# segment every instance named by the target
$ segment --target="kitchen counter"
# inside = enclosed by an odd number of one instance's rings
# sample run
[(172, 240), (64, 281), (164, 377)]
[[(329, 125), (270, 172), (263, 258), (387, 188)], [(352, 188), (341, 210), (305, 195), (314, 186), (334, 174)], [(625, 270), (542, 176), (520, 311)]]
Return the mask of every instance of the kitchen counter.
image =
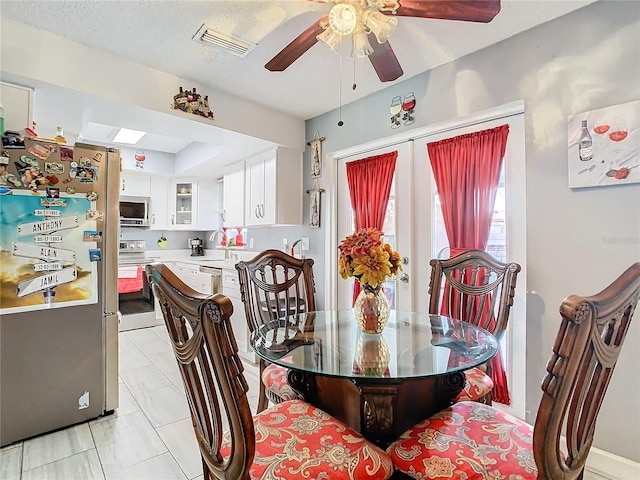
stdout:
[(152, 258), (158, 262), (180, 262), (217, 268), (234, 270), (237, 263), (241, 260), (250, 259), (254, 257), (258, 252), (250, 252), (243, 250), (231, 250), (232, 254), (239, 258), (227, 259), (224, 258), (225, 250), (205, 250), (205, 256), (191, 256), (189, 249), (180, 249), (178, 250), (148, 250), (145, 252), (147, 257)]

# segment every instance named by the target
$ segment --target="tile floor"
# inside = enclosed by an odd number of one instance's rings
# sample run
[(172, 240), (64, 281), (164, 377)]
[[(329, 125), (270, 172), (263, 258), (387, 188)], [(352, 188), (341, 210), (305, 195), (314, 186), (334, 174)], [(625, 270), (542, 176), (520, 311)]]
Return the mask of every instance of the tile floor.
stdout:
[[(120, 405), (114, 414), (72, 427), (17, 443), (0, 449), (0, 479), (9, 480), (203, 480), (201, 462), (181, 379), (164, 326), (120, 332)], [(245, 375), (250, 386), (249, 401), (253, 412), (257, 405), (258, 367), (245, 361)], [(586, 471), (584, 480), (604, 480), (601, 476)]]
[[(114, 414), (72, 427), (17, 443), (0, 449), (0, 480), (114, 480), (169, 479), (173, 480), (202, 479), (202, 466), (181, 379), (164, 326), (120, 332), (120, 405)], [(245, 375), (250, 386), (249, 401), (254, 412), (257, 404), (258, 366), (245, 362)]]

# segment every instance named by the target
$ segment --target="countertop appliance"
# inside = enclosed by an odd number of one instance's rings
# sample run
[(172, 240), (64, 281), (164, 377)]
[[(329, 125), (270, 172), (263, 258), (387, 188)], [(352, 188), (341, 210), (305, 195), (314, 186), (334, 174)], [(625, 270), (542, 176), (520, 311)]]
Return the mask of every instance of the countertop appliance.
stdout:
[(189, 244), (191, 251), (191, 256), (204, 256), (204, 241), (197, 237), (195, 238), (189, 238)]
[(146, 197), (124, 196), (119, 196), (120, 223), (121, 226), (132, 227), (149, 227), (149, 207), (150, 199)]
[(119, 331), (123, 331), (149, 327), (163, 324), (162, 319), (156, 318), (155, 309), (155, 299), (151, 288), (145, 275), (144, 268), (146, 264), (153, 262), (155, 258), (146, 256), (146, 242), (142, 240), (120, 240), (118, 252), (118, 309), (120, 314)]
[(72, 147), (26, 138), (23, 147), (5, 149), (10, 159), (3, 175), (6, 184), (0, 197), (0, 271), (2, 285), (2, 301), (0, 305), (0, 375), (2, 386), (0, 393), (0, 446), (82, 422), (112, 412), (118, 405), (118, 331), (117, 302), (118, 196), (120, 153), (115, 149), (77, 143)]

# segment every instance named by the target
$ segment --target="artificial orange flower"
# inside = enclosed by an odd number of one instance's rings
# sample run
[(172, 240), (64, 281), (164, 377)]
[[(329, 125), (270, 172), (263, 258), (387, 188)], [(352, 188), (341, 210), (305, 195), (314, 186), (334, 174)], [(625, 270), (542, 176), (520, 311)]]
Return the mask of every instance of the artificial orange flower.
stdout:
[(402, 268), (400, 254), (392, 249), (390, 245), (383, 240), (383, 233), (378, 229), (367, 228), (359, 230), (353, 234), (346, 237), (339, 246), (339, 274), (345, 279), (351, 276), (356, 277), (364, 288), (370, 290), (378, 290), (388, 277), (394, 277)]

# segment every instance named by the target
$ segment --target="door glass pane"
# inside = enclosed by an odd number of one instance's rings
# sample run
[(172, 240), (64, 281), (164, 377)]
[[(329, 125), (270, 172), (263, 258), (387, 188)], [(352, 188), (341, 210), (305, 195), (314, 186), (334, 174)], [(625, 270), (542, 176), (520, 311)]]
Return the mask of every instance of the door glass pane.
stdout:
[[(395, 184), (395, 177), (391, 187), (390, 195), (383, 227), (384, 238), (385, 242), (389, 243), (392, 249), (396, 250), (396, 213)], [(397, 277), (392, 279), (387, 279), (383, 286), (383, 290), (391, 309), (395, 309), (395, 290)]]

